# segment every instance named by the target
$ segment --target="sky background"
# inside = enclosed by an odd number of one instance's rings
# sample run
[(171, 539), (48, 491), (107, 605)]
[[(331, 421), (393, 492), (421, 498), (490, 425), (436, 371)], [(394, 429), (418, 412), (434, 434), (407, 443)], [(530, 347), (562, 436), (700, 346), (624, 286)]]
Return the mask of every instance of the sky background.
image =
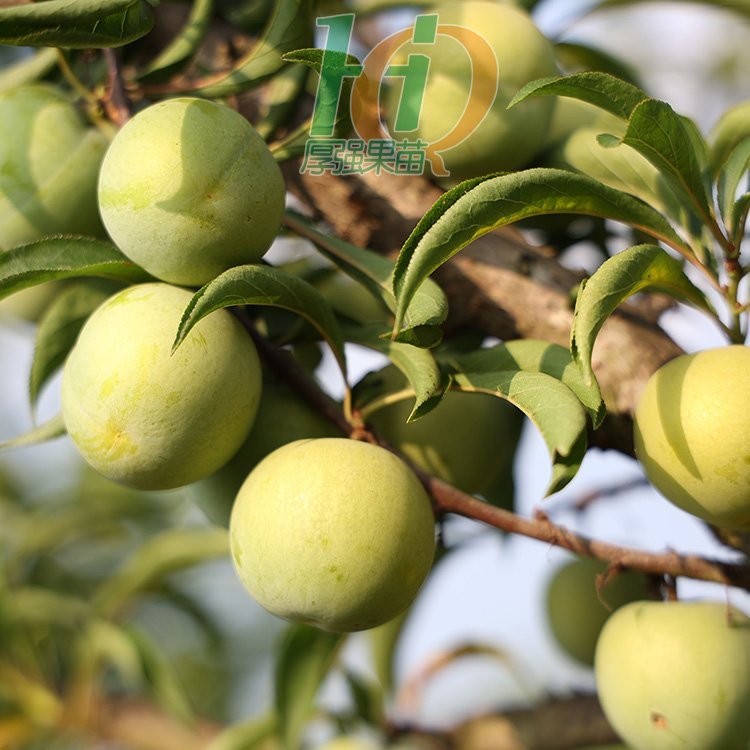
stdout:
[[(560, 550), (518, 537), (511, 538), (467, 521), (450, 522), (446, 538), (469, 540), (437, 569), (422, 593), (408, 623), (398, 656), (397, 677), (412, 675), (440, 652), (470, 643), (494, 646), (510, 656), (506, 664), (489, 658), (471, 658), (453, 666), (430, 684), (418, 705), (399, 706), (402, 718), (437, 726), (450, 724), (469, 714), (505, 703), (594, 686), (591, 672), (569, 661), (551, 642), (544, 616), (544, 591), (547, 580), (567, 556)], [(676, 3), (645, 3), (635, 9), (609, 11), (573, 24), (573, 1), (543, 3), (537, 22), (550, 35), (594, 43), (627, 59), (640, 71), (650, 93), (671, 103), (678, 111), (694, 118), (705, 132), (727, 106), (750, 98), (748, 27), (726, 12)], [(698, 521), (673, 507), (648, 488), (601, 500), (582, 515), (570, 510), (575, 501), (590, 491), (641, 476), (637, 463), (615, 452), (590, 451), (577, 478), (564, 491), (546, 501), (541, 498), (550, 473), (547, 450), (535, 429), (526, 425), (515, 469), (518, 511), (526, 515), (541, 506), (557, 521), (595, 538), (656, 551), (670, 549), (729, 557)], [(225, 617), (225, 628), (247, 635), (257, 649), (268, 651), (282, 625), (245, 595), (227, 562), (204, 566), (194, 583)], [(25, 388), (33, 347), (33, 329), (24, 323), (7, 323), (0, 327), (0, 440), (19, 433), (31, 426)], [(55, 443), (0, 456), (0, 463), (37, 490), (41, 482), (51, 486), (66, 482), (81, 464), (67, 438)], [(724, 343), (716, 328), (698, 313), (680, 309), (665, 314), (662, 325), (686, 351), (694, 351)], [(262, 659), (238, 695), (234, 711), (239, 719), (269, 704), (271, 656)], [(700, 596), (724, 600), (728, 593), (719, 587), (681, 581), (679, 591), (684, 598)], [(351, 346), (353, 379), (380, 365), (380, 358)], [(364, 637), (354, 637), (345, 655), (351, 664), (368, 670)], [(59, 406), (59, 381), (55, 381), (42, 400), (40, 417), (52, 416)], [(320, 373), (336, 393), (336, 370), (328, 356)], [(730, 601), (750, 614), (750, 595), (731, 590)], [(333, 704), (341, 700), (342, 688), (335, 680), (326, 687), (326, 698)], [(187, 518), (200, 521), (199, 511), (186, 509)]]

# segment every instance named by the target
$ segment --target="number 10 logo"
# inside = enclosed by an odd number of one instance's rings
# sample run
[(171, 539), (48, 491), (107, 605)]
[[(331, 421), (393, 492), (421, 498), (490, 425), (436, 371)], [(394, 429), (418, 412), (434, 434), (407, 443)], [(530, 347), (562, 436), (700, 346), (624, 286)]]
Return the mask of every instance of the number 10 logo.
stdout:
[(353, 79), (349, 105), (352, 124), (357, 135), (362, 141), (391, 140), (391, 136), (380, 117), (380, 99), (381, 85), (384, 79), (403, 79), (402, 90), (394, 122), (395, 130), (401, 133), (415, 131), (418, 127), (431, 62), (429, 54), (410, 52), (405, 64), (391, 63), (394, 57), (407, 43), (427, 52), (441, 34), (461, 43), (471, 64), (471, 79), (466, 105), (457, 123), (447, 125), (447, 131), (436, 141), (424, 144), (425, 155), (435, 176), (448, 176), (441, 153), (461, 143), (478, 127), (494, 102), (497, 91), (499, 67), (494, 50), (481, 35), (463, 26), (439, 23), (438, 14), (419, 15), (412, 26), (388, 36), (372, 49), (362, 63), (348, 62), (346, 53), (352, 35), (354, 13), (317, 18), (317, 25), (328, 29), (310, 133), (312, 138), (331, 138), (334, 134), (335, 123), (345, 79)]

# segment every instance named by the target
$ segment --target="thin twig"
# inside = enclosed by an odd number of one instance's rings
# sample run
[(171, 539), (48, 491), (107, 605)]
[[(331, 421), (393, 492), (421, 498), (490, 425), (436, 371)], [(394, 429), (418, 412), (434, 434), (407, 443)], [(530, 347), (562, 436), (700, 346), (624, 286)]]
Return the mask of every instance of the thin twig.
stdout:
[(109, 119), (121, 128), (131, 117), (130, 102), (125, 92), (118, 58), (115, 50), (107, 48), (103, 50), (108, 69), (108, 83), (106, 92), (102, 99), (102, 105)]

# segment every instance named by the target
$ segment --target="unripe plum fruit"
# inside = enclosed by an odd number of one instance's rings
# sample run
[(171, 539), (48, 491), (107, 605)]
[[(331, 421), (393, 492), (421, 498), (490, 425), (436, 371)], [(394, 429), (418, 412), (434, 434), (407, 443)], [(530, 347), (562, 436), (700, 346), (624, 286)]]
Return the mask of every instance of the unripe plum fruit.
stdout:
[(157, 278), (176, 284), (201, 285), (233, 266), (259, 261), (279, 231), (284, 205), (284, 184), (281, 172), (264, 141), (244, 117), (222, 104), (195, 98), (180, 98), (161, 101), (136, 114), (119, 132), (105, 154), (99, 181), (99, 206), (106, 229), (121, 251)]
[(420, 481), (401, 459), (381, 447), (345, 438), (323, 438), (293, 442), (271, 453), (249, 474), (236, 499), (230, 522), (231, 551), (237, 571), (245, 587), (262, 606), (278, 616), (340, 633), (371, 628), (390, 620), (409, 606), (430, 570), (434, 552), (434, 519), (429, 499)]
[(96, 129), (88, 127), (69, 98), (60, 90), (44, 83), (16, 88), (0, 94), (0, 250), (5, 250), (49, 234), (70, 233), (91, 235), (101, 233), (102, 229), (97, 212), (96, 184), (99, 167), (107, 145), (106, 138)]
[(253, 426), (247, 438), (232, 459), (214, 474), (190, 487), (190, 493), (209, 518), (219, 525), (228, 525), (231, 509), (238, 492), (249, 472), (263, 458), (281, 446), (303, 439), (340, 436), (340, 432), (318, 412), (311, 407), (287, 385), (273, 380), (266, 380), (263, 384), (263, 392)]
[(605, 572), (606, 564), (589, 558), (581, 558), (570, 561), (559, 568), (549, 582), (546, 593), (547, 618), (552, 634), (561, 648), (574, 659), (587, 666), (593, 666), (597, 639), (611, 612), (628, 603), (647, 598), (647, 581), (643, 574), (633, 571), (620, 572), (603, 588), (600, 600), (596, 587), (596, 575)]
[(750, 421), (750, 347), (733, 345), (681, 356), (662, 366), (648, 381), (635, 412), (634, 437), (636, 454), (649, 480), (664, 497), (687, 512), (718, 526), (738, 530), (750, 530), (750, 446), (748, 442), (748, 425)]
[[(46, 84), (35, 84), (11, 89), (0, 94), (0, 252), (51, 234), (102, 235), (103, 230), (97, 209), (96, 188), (99, 167), (108, 142), (101, 132), (86, 125), (73, 103), (62, 90)], [(18, 292), (0, 302), (0, 312), (35, 321), (58, 290), (53, 283)]]
[[(491, 395), (458, 391), (448, 391), (443, 399), (431, 412), (411, 423), (406, 422), (413, 405), (413, 399), (404, 399), (379, 409), (372, 414), (369, 420), (378, 433), (391, 445), (425, 471), (471, 494), (485, 494), (496, 487), (503, 486), (512, 494), (512, 483), (502, 480), (512, 475), (513, 461), (523, 420), (521, 412), (503, 399)], [(386, 383), (394, 390), (406, 386), (405, 379), (396, 368), (390, 366), (381, 371)], [(511, 497), (497, 504), (511, 504)]]
[(746, 750), (750, 741), (750, 618), (720, 602), (636, 602), (623, 607), (610, 617), (601, 634), (596, 652), (595, 669), (597, 688), (603, 710), (616, 732), (632, 750)]
[(174, 354), (170, 354), (181, 317), (192, 297), (189, 291), (161, 283), (132, 286), (113, 295), (88, 318), (64, 367), (62, 386), (63, 416), (68, 433), (87, 462), (109, 479), (140, 489), (160, 490), (186, 485), (217, 471), (239, 448), (252, 426), (261, 393), (261, 371), (254, 344), (239, 323), (225, 310), (215, 311), (197, 324)]
[[(484, 37), (497, 56), (499, 83), (495, 100), (481, 123), (467, 138), (442, 154), (452, 182), (500, 170), (512, 170), (524, 166), (545, 146), (555, 98), (541, 97), (527, 100), (507, 111), (506, 106), (520, 88), (533, 79), (557, 75), (558, 71), (551, 44), (536, 27), (528, 14), (514, 5), (483, 0), (466, 0), (438, 5), (429, 11), (439, 14), (439, 24), (464, 26)], [(414, 131), (395, 131), (396, 111), (402, 87), (393, 85), (389, 93), (388, 119), (391, 132), (396, 139), (424, 140), (431, 144), (446, 135), (461, 119), (471, 86), (472, 65), (468, 54), (461, 43), (450, 37), (439, 35), (434, 46), (407, 44), (398, 52), (397, 62), (405, 62), (409, 53), (429, 55), (430, 63), (418, 126)]]

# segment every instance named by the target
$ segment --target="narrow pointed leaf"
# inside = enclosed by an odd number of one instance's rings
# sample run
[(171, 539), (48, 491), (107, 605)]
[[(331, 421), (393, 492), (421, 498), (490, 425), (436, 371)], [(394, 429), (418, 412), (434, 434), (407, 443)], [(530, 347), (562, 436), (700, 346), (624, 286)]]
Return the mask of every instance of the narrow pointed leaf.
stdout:
[(185, 24), (174, 39), (146, 69), (143, 73), (139, 75), (139, 80), (148, 82), (162, 80), (179, 70), (190, 61), (201, 43), (209, 26), (211, 20), (213, 8), (213, 0), (193, 0), (191, 12)]
[[(704, 221), (708, 221), (712, 214), (707, 193), (704, 173), (694, 147), (695, 129), (690, 130), (681, 117), (665, 102), (649, 99), (640, 103), (632, 113), (622, 142), (632, 147), (648, 159), (669, 181), (673, 189), (690, 201)], [(702, 152), (707, 148), (703, 143)]]
[(181, 320), (174, 346), (178, 347), (196, 323), (210, 313), (224, 307), (242, 305), (266, 305), (283, 308), (300, 315), (313, 325), (329, 344), (342, 372), (346, 377), (346, 362), (341, 329), (335, 315), (324, 297), (308, 282), (274, 267), (256, 264), (233, 267), (217, 277), (195, 293)]
[(274, 735), (277, 725), (276, 717), (272, 714), (267, 714), (239, 724), (234, 725), (223, 731), (206, 745), (205, 750), (254, 750), (259, 747), (265, 746), (268, 740)]
[(0, 442), (0, 450), (32, 446), (55, 439), (62, 436), (66, 433), (62, 415), (58, 414), (46, 422), (17, 437)]
[(89, 315), (114, 291), (114, 287), (82, 282), (67, 288), (53, 301), (40, 320), (37, 331), (29, 382), (29, 394), (32, 410), (36, 407), (38, 396), (43, 387), (62, 364), (75, 343), (79, 332)]
[(503, 398), (516, 406), (533, 421), (539, 430), (547, 446), (552, 463), (552, 476), (546, 494), (551, 494), (563, 488), (577, 473), (586, 451), (586, 414), (576, 395), (565, 385), (554, 377), (541, 372), (496, 371), (471, 373), (463, 372), (454, 374), (454, 383), (461, 390), (481, 392)]
[(31, 56), (21, 60), (0, 70), (0, 94), (14, 88), (34, 82), (43, 76), (55, 66), (57, 59), (57, 53), (55, 49), (43, 48), (38, 50)]
[(191, 723), (194, 718), (194, 711), (187, 693), (173, 665), (160, 647), (144, 631), (129, 629), (129, 635), (140, 655), (145, 682), (157, 703), (168, 712), (185, 723)]
[(648, 98), (646, 94), (636, 86), (607, 73), (599, 72), (583, 72), (561, 77), (540, 79), (530, 82), (520, 89), (510, 102), (508, 108), (512, 107), (527, 98), (533, 96), (565, 96), (582, 100), (624, 119), (629, 119), (636, 106), (642, 101)]
[(670, 245), (690, 252), (665, 218), (657, 211), (633, 196), (606, 186), (589, 177), (558, 169), (536, 168), (520, 172), (479, 178), (462, 183), (441, 196), (417, 225), (403, 246), (394, 270), (394, 286), (397, 298), (395, 332), (400, 331), (406, 310), (416, 292), (431, 273), (471, 242), (497, 228), (528, 217), (560, 213), (589, 215), (612, 219), (628, 224)]
[(644, 244), (629, 248), (606, 261), (582, 287), (577, 298), (571, 338), (571, 353), (583, 372), (585, 382), (589, 385), (595, 385), (596, 381), (592, 368), (592, 356), (595, 340), (604, 322), (623, 301), (635, 293), (648, 289), (664, 292), (681, 301), (689, 303), (713, 315), (713, 309), (703, 293), (687, 277), (680, 264), (658, 245)]
[[(364, 285), (384, 303), (394, 313), (397, 305), (393, 289), (394, 263), (380, 254), (356, 246), (320, 231), (308, 219), (294, 212), (287, 212), (286, 224), (293, 230), (313, 242), (321, 253), (354, 279)], [(441, 326), (448, 314), (447, 298), (436, 283), (428, 279), (415, 293), (404, 314), (402, 327), (396, 340), (404, 343), (428, 347), (436, 346), (442, 336)]]
[(345, 635), (323, 631), (303, 624), (295, 624), (288, 627), (284, 634), (277, 656), (275, 672), (275, 706), (279, 724), (279, 735), (286, 750), (295, 750), (299, 748), (303, 730), (312, 713), (320, 686), (333, 665), (339, 651), (345, 640)]
[(560, 345), (545, 341), (529, 339), (520, 339), (452, 357), (446, 361), (456, 372), (477, 372), (508, 371), (539, 372), (552, 376), (568, 387), (576, 396), (589, 413), (595, 427), (599, 426), (604, 416), (604, 404), (597, 389), (586, 384), (581, 370), (572, 357), (570, 350)]
[(122, 254), (113, 244), (94, 239), (68, 236), (55, 236), (17, 247), (0, 254), (0, 300), (20, 290), (48, 281), (76, 277), (97, 277), (133, 283), (152, 281), (152, 277)]
[(312, 0), (281, 0), (274, 4), (274, 11), (261, 37), (248, 54), (240, 60), (232, 71), (212, 78), (197, 88), (201, 95), (213, 98), (230, 96), (254, 88), (282, 69), (287, 64), (283, 58), (284, 54), (298, 49), (311, 47), (313, 39)]
[(155, 2), (147, 0), (49, 0), (39, 3), (23, 4), (0, 8), (0, 43), (27, 46), (73, 48), (101, 48), (121, 46), (140, 38), (150, 31), (154, 24), (153, 7)]
[(378, 330), (358, 328), (347, 332), (347, 339), (353, 342), (385, 354), (390, 360), (406, 377), (413, 391), (414, 405), (407, 421), (411, 422), (427, 413), (439, 403), (443, 396), (447, 384), (433, 355), (426, 349), (385, 339), (378, 335)]
[(144, 544), (124, 563), (123, 567), (108, 578), (94, 595), (93, 602), (99, 612), (109, 616), (115, 613), (132, 598), (157, 586), (168, 576), (202, 563), (227, 555), (229, 548), (228, 535), (225, 529), (212, 528), (176, 528), (161, 533)]
[(750, 136), (738, 142), (731, 152), (719, 174), (717, 185), (718, 189), (718, 200), (720, 211), (729, 231), (732, 235), (737, 228), (742, 212), (737, 213), (735, 206), (737, 199), (737, 193), (743, 180), (747, 180), (748, 170), (750, 166)]

